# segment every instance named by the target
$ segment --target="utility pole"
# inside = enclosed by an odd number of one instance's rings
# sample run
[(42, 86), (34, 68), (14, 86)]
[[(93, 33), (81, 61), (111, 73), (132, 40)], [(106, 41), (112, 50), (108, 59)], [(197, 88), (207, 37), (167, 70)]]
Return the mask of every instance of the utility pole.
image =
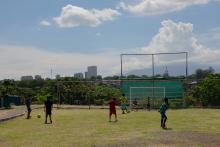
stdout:
[(53, 76), (53, 69), (51, 67), (50, 74), (51, 80)]

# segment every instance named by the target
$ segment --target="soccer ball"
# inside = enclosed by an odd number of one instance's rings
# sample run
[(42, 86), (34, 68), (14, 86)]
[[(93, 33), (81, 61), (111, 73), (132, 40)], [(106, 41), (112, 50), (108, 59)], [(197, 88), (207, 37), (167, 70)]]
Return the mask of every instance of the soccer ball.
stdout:
[(41, 115), (39, 114), (38, 113), (37, 118), (41, 118)]

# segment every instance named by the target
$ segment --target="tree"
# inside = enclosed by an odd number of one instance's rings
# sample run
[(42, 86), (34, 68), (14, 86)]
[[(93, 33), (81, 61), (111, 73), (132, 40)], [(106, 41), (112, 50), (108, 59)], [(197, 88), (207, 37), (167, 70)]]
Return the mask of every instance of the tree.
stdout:
[(121, 78), (119, 76), (115, 75), (114, 76), (110, 76), (104, 77), (104, 80), (119, 80)]
[(128, 74), (127, 79), (131, 79), (140, 78), (139, 76), (135, 75), (129, 75)]
[(209, 74), (213, 74), (215, 71), (212, 67), (208, 67), (210, 68), (204, 70), (202, 69), (198, 69), (195, 71), (195, 75), (196, 79), (203, 79), (209, 75)]
[(202, 101), (203, 105), (208, 106), (206, 105), (219, 106), (220, 104), (220, 74), (210, 74), (210, 75), (206, 77), (203, 81), (199, 83), (199, 85), (195, 87), (194, 91), (192, 92), (194, 97), (198, 100), (196, 101)]

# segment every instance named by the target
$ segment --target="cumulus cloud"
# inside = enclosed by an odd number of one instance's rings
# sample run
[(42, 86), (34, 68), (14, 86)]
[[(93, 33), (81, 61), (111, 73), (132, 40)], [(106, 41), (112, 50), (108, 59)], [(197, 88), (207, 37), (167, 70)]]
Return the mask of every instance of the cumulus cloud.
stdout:
[[(0, 67), (1, 71), (0, 75), (1, 79), (8, 78), (13, 78), (18, 79), (22, 75), (34, 75), (39, 74), (45, 77), (49, 77), (50, 73), (50, 69), (52, 68), (55, 74), (59, 74), (63, 75), (72, 76), (76, 72), (85, 72), (88, 65), (97, 65), (98, 67), (99, 74), (105, 75), (109, 75), (113, 74), (118, 73), (119, 69), (114, 65), (118, 65), (120, 59), (118, 53), (110, 53), (88, 54), (73, 53), (57, 52), (59, 53), (46, 51), (38, 48), (18, 46), (4, 45), (0, 45), (0, 60), (1, 64)], [(20, 54), (14, 54), (18, 52)]]
[(158, 33), (153, 37), (151, 41), (147, 47), (142, 48), (142, 51), (155, 52), (175, 52), (188, 51), (192, 51), (195, 47), (193, 46), (197, 46), (196, 39), (193, 34), (193, 24), (189, 23), (184, 23), (180, 22), (178, 23), (174, 22), (171, 20), (166, 20), (162, 22), (161, 23), (161, 28), (160, 28)]
[(50, 26), (51, 24), (49, 21), (43, 20), (40, 22), (40, 25), (45, 26)]
[(154, 15), (158, 15), (171, 12), (183, 10), (185, 8), (194, 5), (199, 5), (206, 4), (212, 0), (168, 0), (170, 1), (164, 0), (142, 0), (138, 3), (131, 4), (127, 4), (124, 2), (120, 2), (118, 6), (117, 7), (118, 9), (122, 9), (133, 14), (140, 15), (145, 15), (149, 16)]
[[(158, 33), (154, 36), (148, 45), (139, 49), (135, 49), (137, 53), (156, 53), (160, 52), (164, 53), (169, 52), (188, 52), (189, 54), (189, 65), (197, 65), (197, 68), (202, 65), (218, 67), (217, 66), (219, 63), (220, 52), (220, 48), (216, 48), (216, 49), (206, 47), (200, 43), (193, 33), (193, 24), (189, 23), (178, 22), (178, 23), (171, 20), (166, 20), (162, 22), (161, 23), (161, 28), (160, 28)], [(154, 58), (156, 66), (161, 66), (176, 65), (176, 67), (180, 64), (184, 70), (185, 59), (185, 55), (180, 56), (162, 55), (160, 56), (155, 56), (155, 58)], [(146, 69), (147, 68), (151, 68), (151, 58), (148, 59), (148, 65), (146, 60), (141, 59), (141, 58), (136, 56), (129, 59), (125, 60), (124, 64), (125, 64), (124, 68), (125, 67), (124, 71), (129, 70), (129, 67), (133, 67), (133, 71), (135, 69), (143, 69), (143, 63)]]
[(100, 10), (96, 9), (93, 9), (89, 10), (81, 7), (75, 6), (69, 4), (69, 5), (64, 6), (62, 9), (60, 16), (56, 17), (54, 17), (54, 21), (58, 24), (59, 27), (67, 28), (76, 27), (83, 25), (93, 27), (95, 27), (101, 24), (106, 21), (111, 21), (117, 16), (121, 14), (116, 10), (115, 10), (108, 8)]
[(218, 58), (216, 57), (220, 56), (220, 50), (218, 49), (214, 49), (208, 48), (199, 43), (198, 39), (197, 39), (193, 33), (193, 24), (180, 22), (177, 23), (171, 20), (166, 20), (162, 22), (161, 23), (161, 27), (159, 30), (158, 34), (155, 35), (148, 46), (141, 49), (141, 52), (180, 52), (185, 51), (189, 52), (190, 58), (193, 62), (201, 63), (201, 62), (205, 63), (209, 62), (210, 63), (214, 63), (218, 62)]

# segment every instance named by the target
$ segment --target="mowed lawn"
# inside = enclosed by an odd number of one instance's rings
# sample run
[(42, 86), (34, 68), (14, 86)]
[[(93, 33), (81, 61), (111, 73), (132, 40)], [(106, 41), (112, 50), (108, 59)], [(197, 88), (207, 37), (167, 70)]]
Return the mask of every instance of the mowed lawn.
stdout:
[[(160, 128), (160, 114), (156, 111), (144, 111), (132, 112), (128, 114), (121, 114), (121, 110), (118, 110), (118, 122), (108, 122), (108, 110), (99, 109), (95, 110), (71, 109), (67, 110), (61, 109), (60, 110), (54, 109), (53, 114), (53, 124), (44, 124), (44, 114), (42, 109), (33, 111), (31, 120), (28, 120), (23, 117), (20, 117), (0, 124), (0, 147), (11, 147), (15, 146), (22, 147), (54, 147), (58, 146), (62, 147), (99, 146), (128, 146), (132, 147), (137, 146), (213, 146), (220, 146), (220, 110), (216, 109), (192, 109), (172, 110), (168, 110), (167, 114), (168, 118), (167, 125), (168, 129), (164, 130)], [(42, 118), (37, 118), (37, 114), (41, 114)]]

